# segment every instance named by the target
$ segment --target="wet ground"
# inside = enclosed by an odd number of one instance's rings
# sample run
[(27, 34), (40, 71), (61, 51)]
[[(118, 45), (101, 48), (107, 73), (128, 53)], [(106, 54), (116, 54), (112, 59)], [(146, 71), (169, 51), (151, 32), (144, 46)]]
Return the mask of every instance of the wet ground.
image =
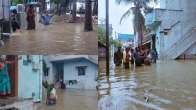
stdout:
[(6, 41), (5, 45), (4, 46), (0, 48), (0, 54), (87, 54), (94, 55), (98, 53), (97, 42), (98, 42), (97, 37), (97, 25), (94, 25), (94, 31), (90, 32), (84, 32), (84, 24), (82, 23), (69, 23), (60, 22), (47, 26), (45, 26), (39, 23), (37, 23), (37, 27), (35, 31), (34, 30), (32, 31), (22, 30), (22, 32), (13, 33), (10, 39)]
[(139, 67), (134, 70), (136, 71), (130, 70), (125, 70), (120, 67), (112, 69), (110, 77), (108, 78), (104, 76), (100, 77), (98, 88), (98, 100), (99, 98), (98, 105), (100, 110), (196, 110), (196, 79), (196, 59), (191, 61), (159, 61), (156, 65)]
[[(2, 108), (7, 108), (14, 107), (18, 108), (20, 110), (98, 110), (97, 104), (97, 100), (96, 91), (94, 90), (80, 90), (72, 89), (69, 89), (65, 90), (57, 90), (58, 96), (57, 104), (52, 106), (47, 106), (45, 103), (45, 98), (42, 99), (44, 100), (40, 103), (33, 103), (32, 100), (27, 100), (13, 103), (12, 105), (8, 105), (8, 106)], [(0, 106), (0, 110), (2, 109)]]

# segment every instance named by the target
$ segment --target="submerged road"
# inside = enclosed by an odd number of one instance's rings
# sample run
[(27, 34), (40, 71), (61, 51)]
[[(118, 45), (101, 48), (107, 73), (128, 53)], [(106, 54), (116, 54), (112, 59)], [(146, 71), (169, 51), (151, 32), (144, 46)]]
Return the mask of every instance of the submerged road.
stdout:
[(97, 29), (97, 25), (94, 25), (94, 31), (90, 32), (84, 32), (84, 24), (82, 23), (73, 23), (57, 22), (59, 23), (52, 24), (48, 26), (45, 26), (41, 24), (37, 23), (36, 30), (32, 30), (30, 31), (26, 30), (22, 30), (22, 32), (13, 33), (10, 39), (6, 41), (5, 45), (2, 47), (0, 47), (0, 54), (70, 54), (82, 54), (97, 55), (98, 53), (98, 49), (97, 44), (98, 40)]
[(196, 79), (196, 60), (188, 61), (182, 60), (180, 61), (160, 61), (155, 64), (148, 66), (136, 67), (135, 71), (131, 70), (125, 70), (121, 68), (123, 67), (118, 67), (111, 69), (111, 73), (110, 77), (102, 76), (99, 78), (98, 85), (98, 100), (99, 98), (98, 105), (100, 110), (196, 110)]

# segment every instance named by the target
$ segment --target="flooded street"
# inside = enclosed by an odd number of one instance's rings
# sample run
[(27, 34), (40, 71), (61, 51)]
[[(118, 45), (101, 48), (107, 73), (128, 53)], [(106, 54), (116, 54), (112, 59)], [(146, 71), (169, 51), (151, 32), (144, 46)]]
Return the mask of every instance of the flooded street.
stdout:
[(31, 30), (32, 31), (23, 30), (20, 32), (14, 33), (12, 34), (10, 39), (6, 41), (5, 45), (4, 46), (0, 48), (0, 54), (89, 54), (94, 55), (98, 53), (97, 45), (97, 27), (98, 26), (94, 25), (94, 31), (90, 32), (84, 32), (84, 24), (82, 23), (69, 23), (60, 22), (47, 26), (45, 26), (41, 24), (37, 24), (36, 29), (35, 31)]
[(97, 104), (97, 100), (96, 91), (94, 90), (80, 90), (72, 89), (68, 89), (66, 90), (60, 90), (58, 91), (58, 95), (57, 104), (53, 106), (48, 106), (44, 103), (46, 102), (44, 100), (41, 105), (38, 104), (37, 110), (96, 110), (98, 109)]
[(98, 105), (100, 110), (196, 110), (196, 79), (196, 61), (194, 60), (190, 61), (186, 61), (182, 60), (183, 61), (160, 61), (150, 66), (137, 67), (135, 71), (131, 70), (125, 70), (120, 67), (111, 70), (111, 74), (109, 78), (102, 76), (98, 82), (98, 100), (99, 98)]
[(96, 91), (94, 90), (80, 90), (72, 89), (68, 89), (66, 90), (58, 90), (57, 93), (58, 95), (57, 104), (52, 106), (47, 106), (45, 103), (45, 96), (47, 95), (44, 95), (43, 101), (40, 103), (33, 103), (32, 100), (30, 100), (18, 101), (10, 105), (8, 105), (4, 107), (0, 107), (0, 110), (4, 109), (2, 108), (10, 108), (14, 107), (19, 109), (20, 110), (98, 110), (97, 105), (97, 100)]

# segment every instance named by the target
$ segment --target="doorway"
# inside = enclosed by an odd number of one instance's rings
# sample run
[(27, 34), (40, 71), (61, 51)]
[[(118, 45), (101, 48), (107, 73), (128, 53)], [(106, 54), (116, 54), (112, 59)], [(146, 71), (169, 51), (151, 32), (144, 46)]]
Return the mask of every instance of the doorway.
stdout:
[(55, 72), (55, 76), (54, 74), (55, 78), (55, 80), (54, 78), (55, 82), (59, 82), (64, 81), (64, 63), (62, 62), (55, 62), (54, 64)]
[(8, 71), (10, 79), (11, 85), (11, 94), (8, 96), (13, 97), (19, 96), (18, 95), (18, 57), (14, 55), (7, 55), (6, 57), (7, 61), (8, 61), (12, 62), (8, 64)]

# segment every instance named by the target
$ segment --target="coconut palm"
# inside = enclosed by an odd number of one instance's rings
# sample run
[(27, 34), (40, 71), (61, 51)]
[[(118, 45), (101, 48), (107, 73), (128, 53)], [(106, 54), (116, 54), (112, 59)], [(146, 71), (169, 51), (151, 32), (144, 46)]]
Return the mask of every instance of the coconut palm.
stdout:
[(87, 31), (92, 31), (93, 30), (92, 17), (92, 1), (90, 0), (85, 0), (85, 17), (84, 30)]
[(122, 20), (128, 16), (132, 13), (133, 13), (134, 17), (133, 24), (134, 22), (134, 27), (133, 25), (134, 31), (134, 35), (137, 36), (139, 41), (138, 42), (140, 46), (142, 43), (143, 36), (145, 29), (146, 31), (145, 22), (144, 15), (141, 13), (144, 12), (146, 13), (150, 11), (149, 10), (153, 9), (147, 5), (149, 4), (147, 3), (152, 2), (157, 2), (157, 0), (116, 0), (118, 4), (119, 3), (120, 4), (122, 2), (131, 4), (134, 7), (131, 7), (125, 12), (121, 18), (120, 22), (122, 22)]

